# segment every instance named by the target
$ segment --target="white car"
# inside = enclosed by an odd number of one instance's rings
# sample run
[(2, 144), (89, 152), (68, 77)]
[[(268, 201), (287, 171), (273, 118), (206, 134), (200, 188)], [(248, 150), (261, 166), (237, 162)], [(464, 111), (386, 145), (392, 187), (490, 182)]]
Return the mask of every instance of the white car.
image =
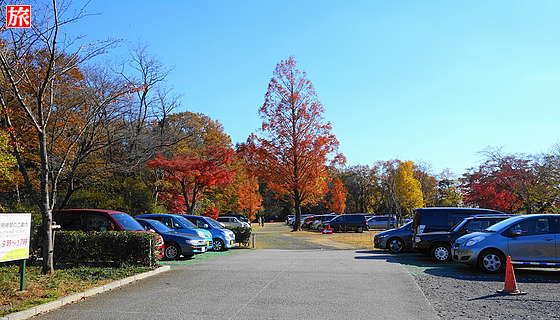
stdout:
[(324, 228), (322, 228), (323, 223), (328, 221), (336, 217), (336, 215), (334, 214), (329, 214), (327, 215), (323, 215), (317, 216), (317, 219), (311, 223), (310, 229), (312, 229), (320, 231)]
[(225, 226), (236, 227), (250, 227), (250, 225), (248, 223), (240, 221), (240, 220), (235, 217), (229, 217), (225, 216), (223, 217), (219, 217), (218, 216), (217, 221), (221, 223)]

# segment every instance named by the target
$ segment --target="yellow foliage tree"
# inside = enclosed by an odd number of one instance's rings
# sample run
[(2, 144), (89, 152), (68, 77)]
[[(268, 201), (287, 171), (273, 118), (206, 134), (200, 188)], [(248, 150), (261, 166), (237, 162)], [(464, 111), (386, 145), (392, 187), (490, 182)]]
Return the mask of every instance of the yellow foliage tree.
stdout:
[(16, 161), (10, 151), (9, 140), (8, 136), (5, 132), (0, 132), (0, 181), (11, 181), (14, 177), (14, 166), (16, 165)]
[(412, 209), (424, 206), (424, 203), (421, 183), (413, 177), (414, 171), (414, 165), (412, 161), (405, 161), (399, 165), (395, 180), (395, 190), (400, 205), (406, 214), (410, 213)]

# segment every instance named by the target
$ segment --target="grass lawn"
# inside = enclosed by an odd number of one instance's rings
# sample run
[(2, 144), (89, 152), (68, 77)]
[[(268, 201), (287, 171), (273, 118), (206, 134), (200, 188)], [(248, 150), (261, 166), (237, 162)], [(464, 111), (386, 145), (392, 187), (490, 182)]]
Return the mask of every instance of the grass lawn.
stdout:
[[(341, 249), (364, 249), (373, 250), (373, 236), (384, 230), (374, 230), (361, 233), (349, 232), (345, 232), (329, 234), (323, 234), (317, 231), (302, 230), (297, 232), (291, 232), (291, 227), (281, 223), (267, 223), (264, 228), (257, 226), (253, 228), (253, 232), (257, 235), (257, 249), (267, 249), (274, 248), (274, 244), (278, 243), (280, 247), (284, 248), (288, 245), (280, 240), (287, 237), (310, 243), (317, 244), (329, 247)], [(297, 242), (294, 248), (298, 248)], [(290, 245), (294, 245), (292, 242)]]
[(303, 240), (325, 245), (341, 249), (373, 249), (372, 236), (379, 232), (376, 231), (359, 233), (351, 232), (344, 232), (328, 234), (323, 234), (319, 232), (302, 230), (296, 233), (292, 233), (290, 234)]
[(15, 312), (20, 311), (76, 293), (120, 279), (140, 273), (146, 272), (155, 269), (151, 267), (133, 267), (111, 268), (85, 267), (74, 268), (55, 270), (54, 274), (48, 275), (42, 275), (40, 271), (40, 267), (31, 266), (27, 268), (26, 292), (18, 292), (19, 288), (19, 270), (18, 266), (4, 266), (0, 265), (0, 317)]

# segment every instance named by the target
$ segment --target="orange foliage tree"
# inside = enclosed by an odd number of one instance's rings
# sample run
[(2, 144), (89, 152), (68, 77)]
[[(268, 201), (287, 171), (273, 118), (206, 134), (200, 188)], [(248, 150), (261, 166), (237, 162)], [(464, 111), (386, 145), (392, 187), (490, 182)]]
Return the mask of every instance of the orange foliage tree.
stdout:
[(327, 203), (327, 208), (331, 210), (337, 214), (343, 214), (345, 210), (346, 206), (347, 191), (340, 178), (335, 178), (331, 186), (330, 191), (330, 197)]
[(148, 166), (155, 169), (157, 168), (163, 171), (163, 198), (166, 202), (169, 209), (173, 211), (182, 211), (192, 214), (200, 197), (213, 186), (217, 186), (231, 182), (235, 172), (229, 166), (233, 160), (233, 149), (224, 147), (208, 147), (197, 155), (185, 154), (180, 154), (168, 159), (159, 153), (154, 159), (147, 161)]
[(217, 219), (220, 213), (218, 209), (216, 208), (211, 208), (207, 210), (204, 215), (205, 216), (209, 217), (215, 220)]
[(344, 157), (337, 152), (339, 142), (331, 131), (331, 125), (323, 119), (324, 109), (318, 98), (311, 81), (307, 79), (306, 74), (297, 69), (295, 59), (291, 57), (277, 64), (272, 78), (269, 83), (265, 98), (265, 102), (259, 110), (260, 116), (263, 120), (261, 131), (263, 136), (251, 135), (244, 149), (250, 162), (254, 167), (259, 176), (276, 195), (290, 197), (295, 210), (296, 218), (294, 225), (294, 230), (299, 230), (301, 218), (301, 206), (310, 203), (314, 203), (321, 199), (326, 192), (328, 176), (327, 169), (328, 164), (344, 163)]
[(237, 200), (239, 208), (246, 213), (247, 216), (251, 221), (256, 219), (256, 213), (262, 209), (262, 203), (263, 199), (259, 192), (259, 185), (257, 179), (254, 177), (247, 177), (246, 179), (242, 180), (240, 184), (237, 192), (238, 198)]

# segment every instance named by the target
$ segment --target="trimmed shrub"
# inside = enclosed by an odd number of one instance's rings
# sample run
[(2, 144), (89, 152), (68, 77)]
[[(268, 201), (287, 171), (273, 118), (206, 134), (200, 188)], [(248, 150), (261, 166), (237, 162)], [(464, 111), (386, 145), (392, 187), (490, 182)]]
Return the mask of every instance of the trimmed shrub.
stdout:
[(119, 231), (97, 232), (65, 231), (57, 231), (55, 236), (54, 257), (56, 265), (65, 265), (114, 266), (130, 265), (153, 266), (157, 260), (156, 234), (145, 232), (133, 232)]
[(252, 229), (249, 227), (236, 227), (226, 226), (226, 228), (233, 231), (235, 235), (236, 241), (238, 243), (247, 244), (249, 243)]

